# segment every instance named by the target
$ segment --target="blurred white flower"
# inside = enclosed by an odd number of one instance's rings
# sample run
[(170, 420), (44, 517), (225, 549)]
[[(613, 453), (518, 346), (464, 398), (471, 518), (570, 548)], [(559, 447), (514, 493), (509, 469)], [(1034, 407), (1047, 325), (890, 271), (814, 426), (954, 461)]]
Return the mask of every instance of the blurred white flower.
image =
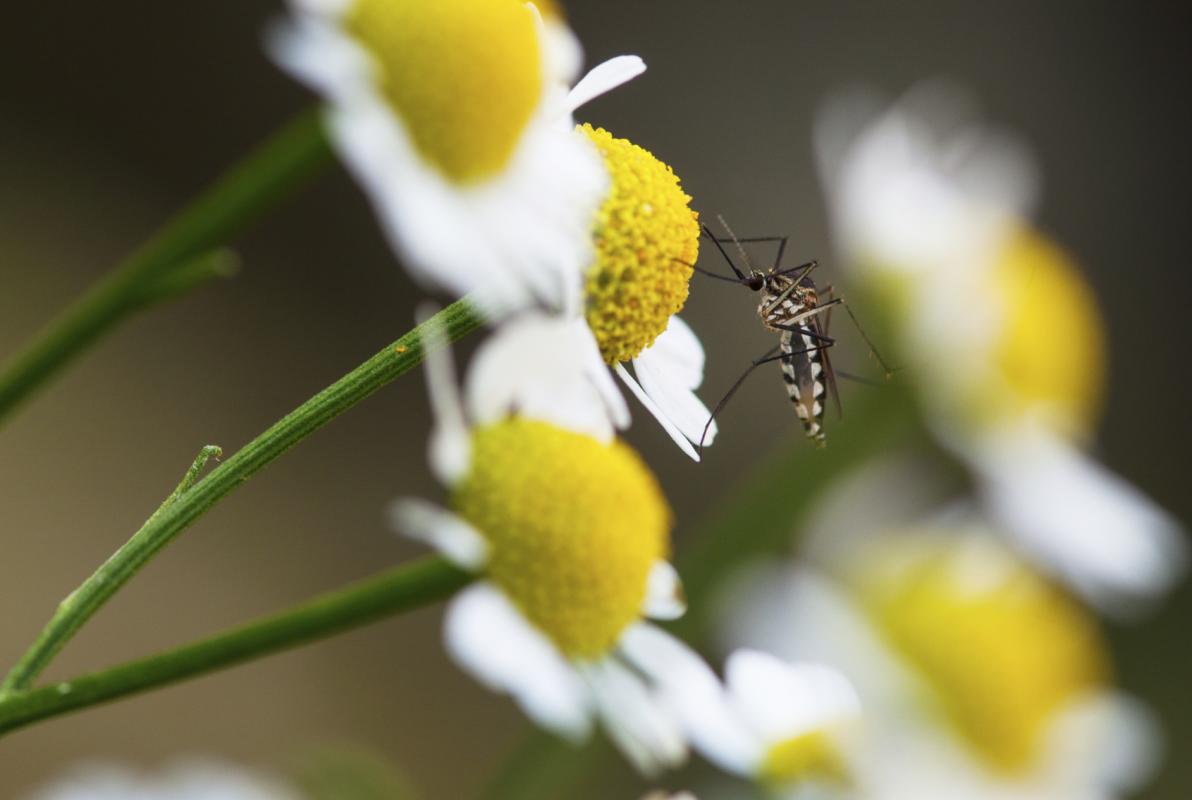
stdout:
[(722, 627), (726, 647), (759, 646), (786, 659), (823, 663), (846, 673), (857, 687), (865, 712), (850, 760), (857, 796), (879, 800), (1107, 800), (1138, 788), (1153, 769), (1159, 740), (1150, 717), (1136, 702), (1109, 687), (1107, 657), (1094, 620), (1068, 596), (1048, 584), (987, 533), (955, 524), (945, 529), (926, 522), (916, 530), (885, 530), (867, 540), (857, 540), (851, 554), (835, 549), (828, 565), (760, 567), (738, 577)]
[(290, 0), (291, 15), (270, 30), (269, 49), (282, 67), (325, 97), (330, 134), (344, 161), (367, 192), (389, 239), (411, 274), (425, 284), (471, 298), (494, 318), (528, 307), (578, 302), (584, 271), (592, 258), (591, 223), (610, 182), (590, 141), (574, 131), (570, 113), (580, 105), (644, 71), (640, 58), (624, 55), (601, 64), (567, 92), (582, 58), (578, 44), (553, 4), (544, 7), (545, 23), (534, 4), (499, 0), (441, 0), (432, 4), (405, 0)]
[(154, 772), (144, 772), (125, 766), (100, 762), (79, 764), (51, 783), (26, 796), (26, 800), (298, 800), (299, 795), (275, 780), (231, 765), (209, 760), (183, 760), (168, 765)]
[(673, 705), (678, 709), (693, 747), (726, 772), (747, 778), (783, 795), (844, 788), (852, 784), (848, 741), (862, 710), (856, 692), (845, 676), (835, 670), (813, 663), (789, 663), (759, 650), (739, 649), (726, 660), (724, 685), (703, 663), (693, 665), (685, 674), (672, 676), (669, 686), (674, 692)]
[(815, 139), (838, 250), (872, 297), (885, 303), (902, 360), (917, 387), (931, 427), (943, 443), (967, 462), (981, 482), (981, 494), (990, 512), (1021, 549), (1107, 611), (1122, 613), (1170, 588), (1184, 573), (1186, 554), (1180, 526), (1167, 513), (1089, 458), (1082, 447), (1092, 436), (1102, 398), (1105, 372), (1102, 324), (1091, 291), (1063, 251), (1031, 229), (1027, 220), (1037, 191), (1034, 167), (1024, 148), (1012, 138), (973, 121), (963, 95), (940, 85), (927, 85), (882, 112), (877, 102), (861, 97), (843, 98), (819, 117)]
[[(588, 736), (594, 718), (602, 722), (612, 740), (646, 774), (682, 762), (687, 746), (679, 723), (666, 698), (672, 677), (687, 674), (699, 657), (645, 619), (674, 619), (686, 610), (677, 574), (667, 561), (671, 512), (653, 475), (630, 448), (618, 441), (602, 441), (556, 424), (558, 413), (541, 405), (512, 414), (508, 405), (509, 381), (535, 381), (533, 374), (510, 376), (484, 366), (468, 380), (466, 404), (458, 399), (446, 349), (437, 347), (442, 332), (429, 331), (427, 370), (436, 420), (431, 442), (430, 464), (450, 493), (449, 510), (418, 499), (400, 499), (393, 507), (393, 523), (409, 536), (427, 542), (458, 565), (483, 577), (451, 601), (443, 629), (448, 650), (461, 666), (489, 688), (510, 694), (536, 723), (576, 741)], [(584, 421), (583, 407), (566, 413), (567, 421), (581, 429), (598, 425), (603, 410), (595, 404), (586, 407), (594, 421)], [(572, 402), (566, 393), (556, 400)]]

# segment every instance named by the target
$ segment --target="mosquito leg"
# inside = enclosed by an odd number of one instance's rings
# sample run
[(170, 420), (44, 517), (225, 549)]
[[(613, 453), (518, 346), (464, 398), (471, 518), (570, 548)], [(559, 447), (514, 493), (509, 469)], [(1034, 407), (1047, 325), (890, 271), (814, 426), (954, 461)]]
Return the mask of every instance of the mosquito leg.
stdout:
[(835, 375), (843, 379), (871, 387), (880, 388), (883, 384), (865, 377), (849, 372), (842, 370), (835, 370)]
[[(759, 236), (757, 237), (743, 237), (735, 239), (735, 241), (743, 243), (753, 243), (776, 242), (785, 241), (790, 236)], [(730, 243), (734, 241), (730, 238), (718, 239), (722, 243)], [(709, 238), (716, 238), (709, 234)]]
[(826, 346), (833, 346), (837, 341), (832, 337), (827, 336), (816, 331), (807, 326), (797, 325), (774, 325), (773, 327), (783, 330), (804, 335), (814, 340), (821, 342)]
[(776, 242), (779, 244), (774, 264), (772, 268), (771, 272), (777, 272), (781, 264), (784, 252), (788, 243), (789, 235), (781, 236), (763, 236), (736, 238), (721, 239), (717, 240), (720, 244), (731, 243), (741, 244), (748, 243), (771, 243)]
[(785, 275), (803, 271), (795, 282), (797, 283), (808, 274), (819, 266), (817, 259), (802, 263), (802, 264), (784, 269), (774, 271), (771, 275)]
[(697, 452), (702, 459), (702, 448), (708, 432), (712, 423), (727, 404), (749, 375), (758, 367), (766, 363), (787, 359), (800, 354), (817, 351), (826, 347), (822, 344), (821, 346), (773, 355), (779, 346), (772, 347), (762, 356), (753, 360), (750, 365), (737, 379), (717, 404), (711, 414), (706, 424), (697, 447)]
[(870, 353), (883, 369), (887, 381), (893, 377), (894, 371), (889, 366), (863, 328), (849, 305), (845, 302), (843, 297), (836, 296), (834, 288), (830, 284), (824, 289), (831, 297), (830, 303), (842, 305), (858, 332), (869, 348)]
[(702, 268), (695, 264), (684, 261), (675, 257), (675, 261), (691, 268), (695, 271), (700, 273), (708, 277), (740, 285), (744, 281), (735, 277), (731, 277), (724, 275)]
[(738, 268), (729, 255), (718, 238), (714, 235), (707, 225), (702, 225), (703, 234), (710, 238), (726, 261), (732, 271), (740, 281), (744, 282), (746, 278), (745, 274)]

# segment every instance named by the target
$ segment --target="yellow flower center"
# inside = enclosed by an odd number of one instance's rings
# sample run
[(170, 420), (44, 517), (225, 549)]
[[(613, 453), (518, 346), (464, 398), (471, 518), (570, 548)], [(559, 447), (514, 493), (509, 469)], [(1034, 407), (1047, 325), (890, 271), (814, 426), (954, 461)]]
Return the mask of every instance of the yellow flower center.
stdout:
[(471, 473), (454, 491), (452, 506), (486, 538), (490, 546), (489, 576), (537, 628), (544, 632), (565, 655), (592, 660), (608, 652), (627, 625), (640, 617), (648, 575), (655, 562), (666, 557), (671, 513), (653, 476), (635, 453), (620, 441), (608, 444), (545, 423), (514, 418), (475, 430)]
[(382, 94), (401, 119), (418, 152), (449, 179), (459, 183), (477, 182), (501, 171), (509, 161), (544, 92), (538, 29), (531, 9), (516, 0), (355, 0), (344, 17), (344, 25), (369, 52), (378, 67), (377, 76)]
[(961, 569), (953, 554), (943, 552), (930, 555), (902, 569), (891, 570), (867, 583), (864, 592), (880, 628), (897, 651), (925, 678), (943, 712), (991, 767), (1009, 773), (1028, 771), (1037, 761), (1047, 728), (1058, 710), (1104, 683), (1108, 671), (1095, 622), (1068, 597), (1016, 562), (1006, 563), (1004, 572), (977, 578)]
[(1055, 429), (1068, 434), (1085, 434), (1093, 427), (1102, 401), (1105, 378), (1105, 348), (1102, 326), (1093, 294), (1064, 251), (1033, 231), (1023, 229), (1009, 241), (995, 270), (995, 280), (1005, 306), (1003, 328), (996, 346), (995, 361), (1009, 390), (1010, 412), (1038, 411)]
[(586, 280), (586, 318), (596, 338), (605, 361), (610, 365), (633, 359), (665, 330), (671, 316), (679, 311), (686, 302), (692, 269), (697, 257), (700, 232), (697, 213), (689, 207), (690, 197), (684, 193), (671, 168), (637, 145), (586, 124), (579, 127), (597, 147), (611, 176), (612, 190), (597, 214), (593, 232), (596, 256)]
[(763, 782), (774, 785), (783, 785), (805, 780), (817, 780), (846, 785), (849, 781), (848, 770), (835, 743), (829, 734), (823, 731), (812, 731), (775, 744), (766, 752), (761, 768), (760, 777)]

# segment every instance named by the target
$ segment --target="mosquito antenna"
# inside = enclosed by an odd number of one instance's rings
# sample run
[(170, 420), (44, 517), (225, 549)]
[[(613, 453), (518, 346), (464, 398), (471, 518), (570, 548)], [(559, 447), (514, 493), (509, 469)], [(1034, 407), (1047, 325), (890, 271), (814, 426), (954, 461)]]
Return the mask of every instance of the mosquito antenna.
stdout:
[(704, 428), (697, 446), (697, 453), (702, 458), (702, 449), (711, 425), (717, 416), (723, 409), (748, 376), (759, 366), (767, 361), (780, 347), (776, 346), (766, 352), (764, 356), (754, 361), (734, 383), (714, 408)]
[(726, 261), (733, 272), (742, 283), (746, 282), (747, 278), (738, 268), (721, 243), (707, 226), (703, 224), (702, 229), (705, 234), (714, 244)]
[(751, 273), (756, 271), (747, 253), (735, 233), (728, 224), (723, 215), (719, 214), (717, 216), (720, 223), (729, 235), (740, 255), (742, 260)]

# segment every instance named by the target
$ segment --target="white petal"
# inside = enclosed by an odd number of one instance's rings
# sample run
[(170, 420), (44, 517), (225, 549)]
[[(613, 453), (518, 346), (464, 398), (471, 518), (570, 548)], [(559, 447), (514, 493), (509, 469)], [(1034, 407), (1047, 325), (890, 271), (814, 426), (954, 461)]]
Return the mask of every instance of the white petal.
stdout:
[(726, 663), (726, 681), (730, 695), (745, 718), (768, 742), (775, 743), (807, 733), (831, 728), (854, 719), (860, 714), (860, 701), (851, 683), (838, 670), (812, 663), (789, 663), (770, 654), (755, 650), (741, 649), (732, 653)]
[(401, 120), (386, 103), (375, 76), (376, 64), (366, 51), (336, 24), (319, 14), (299, 11), (271, 34), (270, 49), (280, 66), (327, 97), (329, 134), (342, 159), (369, 196), (387, 237), (406, 268), (420, 283), (461, 296), (469, 294), (481, 311), (494, 320), (534, 305), (573, 311), (581, 300), (583, 275), (592, 258), (591, 219), (608, 191), (609, 176), (595, 147), (586, 137), (576, 133), (551, 99), (563, 91), (556, 79), (548, 80), (543, 99), (504, 169), (485, 181), (465, 185), (452, 180), (420, 154)]
[(486, 538), (465, 520), (453, 513), (424, 500), (416, 498), (402, 498), (393, 502), (389, 508), (390, 519), (394, 527), (410, 538), (427, 543), (453, 563), (465, 569), (475, 571), (484, 566), (488, 558), (489, 548)]
[(524, 711), (541, 726), (576, 742), (589, 735), (591, 719), (588, 694), (578, 674), (543, 634), (527, 622), (502, 592), (489, 583), (479, 583), (461, 592), (449, 606), (444, 625), (445, 644), (454, 659), (479, 681), (493, 690), (510, 694)]
[(661, 620), (672, 620), (681, 617), (686, 611), (686, 600), (678, 573), (670, 563), (664, 560), (657, 560), (649, 573), (646, 595), (643, 605), (643, 613), (648, 617)]
[(1079, 700), (1056, 715), (1047, 736), (1044, 768), (1057, 785), (1083, 784), (1112, 797), (1136, 792), (1152, 777), (1159, 762), (1162, 749), (1162, 736), (1153, 713), (1135, 699), (1119, 693), (1103, 692)]
[(353, 0), (289, 0), (290, 5), (301, 10), (334, 18), (339, 17), (350, 8)]
[(1141, 493), (1067, 443), (1040, 428), (1001, 431), (981, 445), (974, 457), (983, 476), (982, 493), (997, 518), (1027, 552), (1034, 554), (1046, 566), (1068, 579), (1079, 591), (1105, 611), (1120, 614), (1139, 610), (1141, 602), (1165, 593), (1183, 576), (1187, 563), (1187, 549), (1179, 523)]
[(881, 102), (871, 97), (845, 96), (817, 116), (815, 140), (835, 235), (853, 266), (915, 271), (956, 269), (993, 251), (989, 246), (994, 237), (1004, 236), (1006, 221), (1028, 214), (1036, 193), (1035, 169), (1027, 149), (1005, 135), (967, 120), (966, 102), (955, 89), (938, 83), (921, 85), (881, 113)]
[(644, 72), (646, 68), (644, 61), (636, 55), (621, 55), (603, 62), (592, 69), (572, 88), (567, 97), (568, 112), (572, 112), (589, 101), (631, 80)]
[(586, 322), (581, 320), (577, 328), (579, 337), (584, 344), (587, 373), (603, 399), (611, 421), (616, 429), (621, 430), (628, 428), (631, 421), (628, 406), (600, 353), (598, 342)]
[(746, 647), (763, 649), (787, 661), (821, 663), (844, 672), (857, 688), (866, 711), (874, 714), (899, 713), (883, 706), (880, 711), (874, 711), (875, 706), (909, 696), (913, 691), (913, 680), (871, 624), (864, 610), (856, 606), (829, 578), (808, 568), (769, 563), (738, 572), (724, 588), (722, 595), (726, 600), (719, 625), (720, 639), (726, 649)]
[(544, 421), (606, 441), (613, 437), (613, 421), (600, 380), (609, 381), (608, 371), (602, 364), (594, 377), (587, 361), (587, 327), (581, 320), (529, 313), (501, 325), (478, 349), (468, 373), (466, 399), (470, 417), (478, 423), (489, 423), (513, 414)]
[(570, 84), (578, 75), (583, 63), (583, 50), (578, 38), (568, 25), (556, 19), (543, 20), (543, 36), (548, 63), (548, 72), (560, 78)]
[(278, 65), (315, 90), (326, 93), (338, 92), (354, 85), (367, 81), (373, 70), (369, 57), (351, 38), (343, 34), (337, 25), (320, 18), (323, 14), (313, 11), (308, 14), (301, 14), (271, 22), (266, 29), (265, 46), (270, 56)]
[(595, 699), (597, 710), (612, 739), (639, 771), (648, 776), (656, 775), (663, 769), (678, 766), (686, 759), (686, 745), (679, 722), (665, 700), (651, 693), (643, 681), (630, 670), (610, 658), (581, 667)]
[(702, 346), (686, 324), (677, 316), (673, 316), (666, 331), (634, 360), (634, 370), (641, 387), (662, 412), (689, 441), (698, 443), (703, 438), (705, 447), (712, 444), (718, 429), (708, 409), (693, 391), (702, 383), (704, 355)]
[(688, 739), (704, 756), (729, 772), (746, 776), (753, 775), (764, 754), (764, 744), (754, 733), (732, 705), (718, 678), (697, 653), (664, 631), (648, 624), (636, 624), (627, 629), (619, 643), (620, 650), (632, 664), (657, 683), (681, 720)]
[(629, 373), (622, 364), (617, 364), (614, 369), (618, 375), (647, 410), (662, 426), (666, 432), (685, 454), (696, 461), (700, 460), (698, 453), (687, 438), (663, 412)]
[(468, 472), (471, 459), (470, 433), (467, 425), (455, 380), (450, 347), (441, 323), (432, 321), (434, 309), (423, 305), (416, 316), (422, 326), (421, 337), (429, 395), (435, 420), (430, 436), (429, 451), (429, 463), (436, 477), (447, 486), (453, 486)]

